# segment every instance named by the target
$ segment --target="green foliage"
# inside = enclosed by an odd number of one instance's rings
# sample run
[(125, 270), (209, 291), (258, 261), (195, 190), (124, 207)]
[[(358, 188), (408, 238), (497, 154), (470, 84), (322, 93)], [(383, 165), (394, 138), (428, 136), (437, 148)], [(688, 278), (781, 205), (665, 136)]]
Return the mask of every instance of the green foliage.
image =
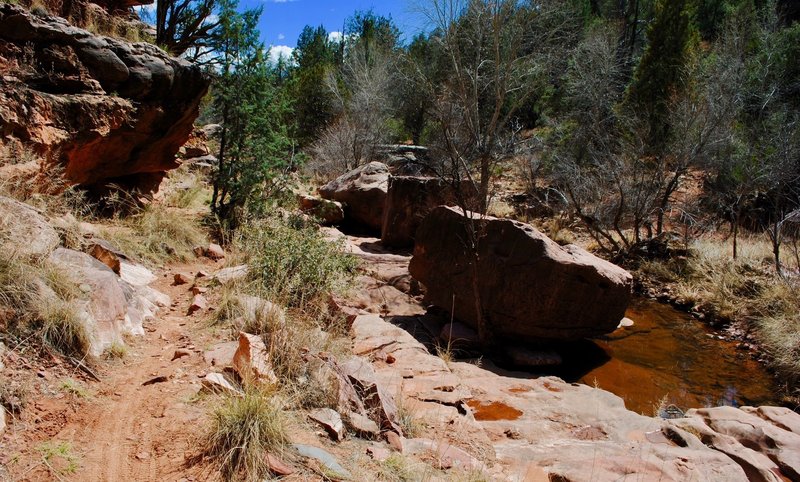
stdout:
[(217, 47), (220, 57), (221, 68), (213, 87), (213, 111), (222, 126), (218, 159), (219, 165), (213, 180), (212, 211), (228, 228), (235, 228), (247, 213), (257, 214), (263, 210), (265, 198), (278, 187), (277, 179), (292, 165), (293, 144), (289, 137), (288, 127), (284, 122), (290, 107), (287, 97), (276, 86), (279, 80), (268, 63), (264, 47), (258, 40), (259, 33), (256, 28), (261, 10), (252, 10), (239, 14), (235, 9), (235, 4), (223, 5), (221, 17), (221, 40)]
[(293, 307), (304, 307), (315, 301), (323, 295), (340, 290), (345, 287), (348, 280), (353, 274), (357, 265), (355, 258), (342, 252), (340, 247), (324, 239), (314, 227), (294, 226), (282, 221), (268, 219), (243, 229), (241, 234), (240, 247), (251, 256), (250, 264), (252, 274), (268, 293), (271, 300)]
[(327, 77), (334, 67), (334, 61), (336, 53), (336, 44), (329, 39), (328, 32), (321, 26), (314, 28), (306, 26), (299, 37), (297, 46), (293, 53), (293, 58), (297, 66), (292, 73), (292, 82), (289, 90), (293, 100), (294, 112), (296, 120), (297, 138), (300, 145), (307, 145), (317, 138), (323, 128), (333, 119), (334, 111), (332, 94), (326, 84)]
[(655, 19), (647, 31), (648, 44), (637, 67), (634, 78), (628, 92), (629, 101), (633, 107), (644, 111), (649, 121), (651, 145), (660, 145), (668, 132), (668, 123), (667, 118), (671, 102), (683, 91), (687, 83), (686, 69), (697, 35), (692, 19), (690, 0), (661, 0), (656, 3)]

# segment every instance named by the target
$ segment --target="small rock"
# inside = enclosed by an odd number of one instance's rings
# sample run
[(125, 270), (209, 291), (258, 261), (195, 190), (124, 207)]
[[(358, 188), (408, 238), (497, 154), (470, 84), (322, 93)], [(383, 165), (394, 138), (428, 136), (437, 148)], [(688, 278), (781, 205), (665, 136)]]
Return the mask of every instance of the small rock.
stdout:
[(196, 257), (200, 258), (205, 256), (205, 249), (201, 246), (197, 246), (193, 248), (193, 253), (194, 253)]
[(341, 441), (344, 439), (345, 431), (344, 425), (339, 413), (329, 408), (321, 408), (311, 411), (308, 415), (310, 419), (320, 424), (335, 441)]
[(411, 369), (407, 368), (402, 370), (401, 374), (403, 379), (409, 379), (414, 378), (414, 371)]
[(142, 382), (142, 386), (147, 386), (159, 383), (167, 382), (170, 378), (166, 376), (157, 376), (153, 378), (143, 383)]
[(252, 380), (256, 382), (266, 382), (274, 384), (278, 382), (277, 377), (272, 369), (269, 351), (261, 337), (241, 332), (239, 338), (239, 344), (236, 352), (233, 358), (233, 367), (243, 380), (248, 381)]
[(366, 453), (370, 456), (375, 460), (379, 462), (383, 462), (387, 460), (391, 455), (391, 451), (385, 447), (379, 444), (375, 443), (366, 449)]
[(196, 273), (196, 278), (205, 278), (209, 276), (209, 274), (205, 271), (201, 270)]
[(183, 285), (189, 283), (191, 280), (191, 276), (185, 273), (176, 273), (173, 278), (174, 280), (173, 284), (176, 286)]
[(348, 425), (359, 437), (371, 439), (377, 437), (380, 432), (380, 428), (377, 423), (366, 416), (355, 412), (349, 412), (346, 417)]
[(146, 460), (147, 460), (150, 458), (150, 454), (147, 452), (140, 452), (135, 455), (135, 458), (141, 461)]
[(299, 444), (294, 444), (294, 447), (301, 456), (316, 460), (324, 466), (327, 471), (326, 476), (337, 479), (348, 479), (352, 478), (351, 473), (341, 466), (334, 456), (320, 448), (312, 446)]
[(188, 314), (191, 315), (198, 311), (202, 310), (206, 310), (208, 306), (207, 301), (202, 295), (199, 294), (194, 296), (192, 303), (189, 308)]
[(206, 256), (211, 259), (217, 260), (225, 258), (225, 252), (221, 246), (217, 244), (211, 243), (205, 251)]
[(107, 242), (99, 239), (95, 239), (93, 244), (89, 248), (88, 253), (93, 257), (112, 269), (116, 274), (120, 274), (121, 268), (121, 260), (126, 257)]
[(46, 380), (49, 380), (49, 374), (44, 370), (40, 370), (37, 372), (37, 376)]
[(196, 286), (196, 285), (191, 288), (192, 295), (196, 295), (203, 294), (207, 293), (208, 289), (204, 287)]
[(240, 396), (243, 392), (234, 386), (232, 382), (227, 379), (222, 373), (210, 373), (202, 379), (202, 385), (207, 390), (216, 393), (226, 393)]
[(249, 267), (246, 265), (242, 265), (233, 267), (221, 269), (214, 274), (213, 279), (223, 285), (225, 285), (246, 278), (249, 272)]
[(186, 349), (179, 349), (175, 351), (171, 361), (175, 361), (176, 360), (184, 357), (191, 356), (191, 351), (190, 351)]
[(393, 364), (396, 362), (396, 358), (392, 354), (388, 354), (385, 360), (387, 364)]
[(268, 466), (269, 471), (274, 475), (280, 477), (288, 476), (294, 474), (295, 470), (281, 459), (278, 457), (268, 452), (265, 456)]
[(385, 435), (387, 442), (392, 448), (398, 452), (403, 453), (404, 449), (403, 439), (400, 435), (392, 431), (388, 431)]
[(212, 346), (210, 350), (204, 353), (204, 359), (206, 363), (212, 366), (223, 367), (232, 366), (234, 355), (235, 355), (239, 345), (238, 341), (233, 341), (231, 342), (224, 342)]

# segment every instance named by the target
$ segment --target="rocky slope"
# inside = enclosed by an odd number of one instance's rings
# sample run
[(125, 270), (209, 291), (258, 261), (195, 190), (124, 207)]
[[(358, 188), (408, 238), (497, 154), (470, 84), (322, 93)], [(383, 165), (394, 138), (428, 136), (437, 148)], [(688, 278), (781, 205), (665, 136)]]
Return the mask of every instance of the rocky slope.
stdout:
[(444, 321), (430, 316), (415, 300), (393, 286), (405, 289), (409, 257), (380, 251), (376, 239), (344, 237), (349, 251), (364, 259), (374, 278), (361, 278), (359, 299), (343, 302), (355, 317), (351, 329), (355, 353), (372, 361), (379, 383), (399, 398), (398, 402), (424, 421), (437, 436), (433, 443), (439, 460), (448, 460), (456, 465), (477, 467), (493, 480), (531, 481), (642, 480), (765, 481), (800, 480), (800, 416), (788, 409), (776, 407), (722, 407), (691, 410), (680, 418), (668, 420), (643, 416), (626, 409), (622, 399), (603, 390), (550, 377), (535, 378), (526, 373), (506, 372), (485, 359), (478, 363), (446, 362), (431, 353), (422, 340), (437, 336)]
[(62, 173), (68, 182), (90, 188), (99, 188), (112, 183), (129, 189), (150, 192), (156, 189), (166, 171), (177, 166), (175, 155), (190, 135), (199, 104), (210, 81), (199, 67), (169, 56), (154, 45), (98, 36), (72, 25), (62, 18), (30, 12), (16, 5), (0, 3), (0, 123), (0, 144), (4, 149), (4, 162), (0, 163), (0, 174), (26, 177), (37, 176), (44, 182)]

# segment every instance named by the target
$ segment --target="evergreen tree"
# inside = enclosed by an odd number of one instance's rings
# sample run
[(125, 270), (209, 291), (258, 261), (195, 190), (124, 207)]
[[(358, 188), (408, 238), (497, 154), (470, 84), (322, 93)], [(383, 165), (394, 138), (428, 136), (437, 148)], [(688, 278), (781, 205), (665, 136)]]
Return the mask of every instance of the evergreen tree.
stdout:
[(322, 130), (333, 118), (334, 110), (332, 94), (326, 85), (326, 79), (334, 67), (335, 51), (335, 45), (329, 38), (328, 32), (321, 26), (314, 28), (306, 25), (299, 38), (297, 46), (292, 54), (296, 65), (293, 75), (291, 91), (294, 101), (297, 130), (297, 138), (301, 145), (305, 145), (316, 139)]
[(221, 35), (216, 50), (219, 55), (220, 71), (212, 87), (212, 109), (222, 127), (218, 159), (219, 165), (213, 179), (212, 211), (228, 228), (236, 228), (246, 212), (253, 212), (263, 208), (264, 194), (278, 175), (290, 166), (292, 146), (287, 127), (283, 122), (290, 107), (282, 93), (276, 86), (277, 78), (269, 64), (266, 50), (259, 40), (259, 33), (256, 27), (261, 12), (259, 8), (238, 14), (236, 1), (224, 0), (221, 20)]
[(668, 118), (670, 104), (681, 92), (686, 84), (685, 68), (697, 37), (696, 29), (693, 23), (689, 0), (659, 0), (656, 5), (655, 18), (647, 33), (648, 44), (638, 65), (628, 92), (628, 101), (634, 109), (643, 112), (649, 124), (651, 146), (655, 147), (662, 144), (668, 134)]

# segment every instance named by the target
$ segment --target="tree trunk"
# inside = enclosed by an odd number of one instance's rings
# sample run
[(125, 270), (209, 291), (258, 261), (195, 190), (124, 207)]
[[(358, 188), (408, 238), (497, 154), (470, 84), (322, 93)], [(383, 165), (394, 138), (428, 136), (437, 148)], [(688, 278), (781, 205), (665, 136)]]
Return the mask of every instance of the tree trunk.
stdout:
[(480, 208), (480, 213), (485, 215), (488, 210), (491, 163), (491, 159), (488, 155), (484, 155), (480, 161), (480, 182), (479, 186)]

